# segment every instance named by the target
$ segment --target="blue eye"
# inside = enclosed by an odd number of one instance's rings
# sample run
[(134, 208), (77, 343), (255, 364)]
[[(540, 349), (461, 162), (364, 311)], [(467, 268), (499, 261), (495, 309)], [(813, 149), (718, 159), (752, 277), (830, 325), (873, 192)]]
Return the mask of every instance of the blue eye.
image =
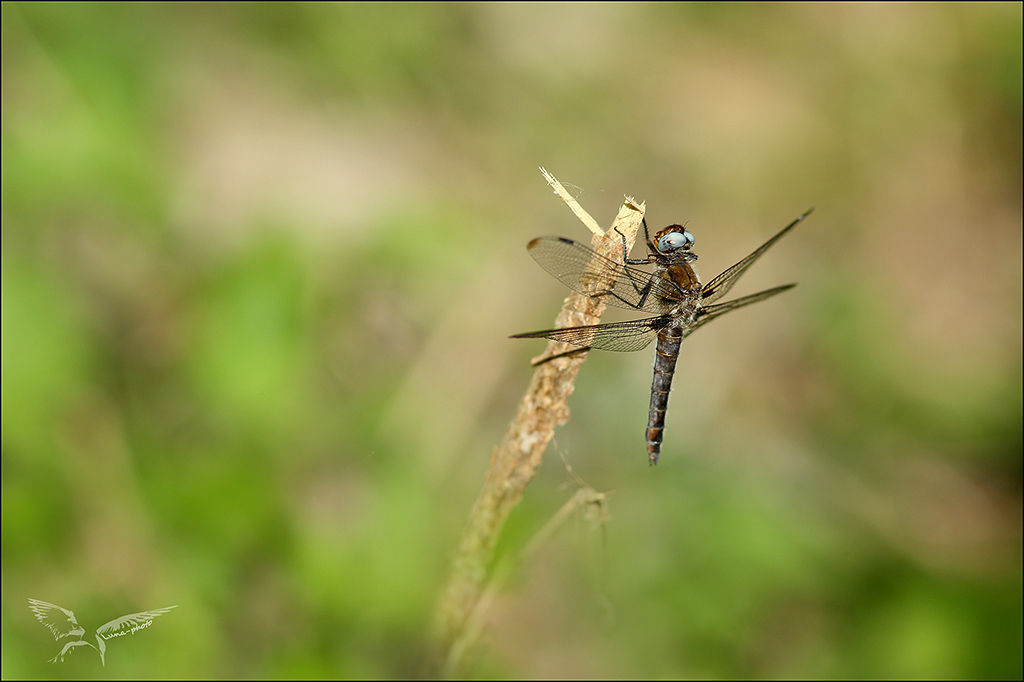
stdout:
[(665, 253), (692, 247), (695, 241), (692, 234), (685, 230), (681, 232), (671, 232), (661, 237), (658, 243), (659, 252)]

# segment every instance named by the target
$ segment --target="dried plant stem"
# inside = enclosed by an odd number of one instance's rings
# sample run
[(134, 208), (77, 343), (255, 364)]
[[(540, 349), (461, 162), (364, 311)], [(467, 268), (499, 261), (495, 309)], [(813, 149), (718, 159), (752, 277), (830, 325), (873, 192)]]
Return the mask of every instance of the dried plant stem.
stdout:
[(602, 524), (608, 519), (604, 503), (608, 493), (600, 492), (581, 483), (581, 487), (523, 547), (517, 560), (505, 557), (499, 560), (490, 577), (464, 627), (461, 636), (454, 641), (441, 673), (442, 678), (452, 677), (467, 651), (476, 643), (485, 626), (485, 617), (495, 599), (518, 564), (528, 562), (565, 522), (577, 514), (581, 513)]
[[(495, 546), (502, 527), (512, 509), (521, 499), (527, 485), (535, 474), (555, 427), (568, 421), (569, 411), (566, 403), (573, 390), (576, 375), (586, 356), (586, 352), (557, 358), (538, 367), (503, 439), (493, 452), (482, 490), (474, 506), (453, 562), (448, 584), (442, 594), (435, 620), (434, 674), (453, 674), (478, 628), (469, 624), (481, 622), (481, 600)], [(644, 206), (627, 197), (610, 229), (602, 232), (595, 222), (548, 172), (541, 169), (549, 183), (594, 234), (591, 244), (595, 251), (618, 262), (622, 260), (622, 233), (631, 247), (644, 215)], [(572, 294), (555, 321), (555, 327), (579, 326), (598, 323), (605, 306), (603, 298)], [(573, 347), (553, 341), (547, 346), (546, 357), (562, 353)]]

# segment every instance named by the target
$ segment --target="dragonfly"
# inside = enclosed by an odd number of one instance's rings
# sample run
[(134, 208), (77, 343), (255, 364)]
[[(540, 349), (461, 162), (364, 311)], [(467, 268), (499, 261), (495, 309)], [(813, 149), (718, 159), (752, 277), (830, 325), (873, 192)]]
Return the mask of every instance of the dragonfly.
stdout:
[[(646, 440), (649, 465), (657, 464), (661, 450), (668, 399), (683, 339), (712, 320), (728, 312), (770, 298), (797, 285), (791, 283), (717, 304), (757, 259), (812, 212), (810, 208), (753, 252), (705, 284), (701, 282), (692, 264), (699, 257), (692, 251), (695, 237), (681, 225), (673, 224), (656, 233), (652, 240), (645, 219), (643, 225), (649, 255), (644, 259), (629, 259), (625, 238), (622, 234), (623, 263), (604, 257), (583, 244), (563, 237), (549, 236), (532, 239), (527, 247), (530, 254), (543, 268), (566, 286), (584, 295), (603, 299), (608, 305), (655, 314), (645, 319), (553, 329), (517, 334), (510, 338), (544, 338), (577, 346), (577, 352), (593, 349), (622, 352), (639, 351), (657, 339)], [(637, 265), (653, 265), (653, 272), (640, 269)]]

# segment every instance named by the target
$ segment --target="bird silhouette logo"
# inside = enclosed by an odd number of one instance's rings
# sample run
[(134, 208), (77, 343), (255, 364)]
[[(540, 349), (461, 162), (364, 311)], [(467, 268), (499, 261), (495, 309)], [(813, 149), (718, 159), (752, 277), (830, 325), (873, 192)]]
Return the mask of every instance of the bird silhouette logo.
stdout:
[(70, 637), (59, 654), (48, 662), (55, 663), (59, 660), (63, 662), (66, 654), (75, 647), (88, 646), (97, 650), (101, 659), (101, 664), (105, 667), (106, 640), (135, 633), (150, 626), (155, 618), (178, 606), (173, 606), (126, 615), (108, 622), (96, 629), (95, 634), (96, 646), (84, 639), (86, 631), (77, 621), (73, 612), (50, 603), (34, 599), (29, 599), (30, 608), (34, 613), (39, 621), (51, 631), (57, 641)]

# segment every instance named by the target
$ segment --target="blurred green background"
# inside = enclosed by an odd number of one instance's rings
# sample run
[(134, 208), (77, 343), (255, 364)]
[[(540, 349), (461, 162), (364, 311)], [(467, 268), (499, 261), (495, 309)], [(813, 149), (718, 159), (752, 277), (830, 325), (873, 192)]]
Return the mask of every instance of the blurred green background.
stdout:
[[(817, 212), (761, 260), (734, 291), (738, 296), (795, 280), (797, 289), (714, 323), (683, 345), (660, 466), (648, 468), (643, 441), (653, 352), (590, 355), (570, 402), (571, 411), (499, 546), (513, 557), (575, 490), (559, 454), (594, 488), (611, 491), (604, 524), (581, 513), (517, 571), (490, 613), (484, 640), (464, 674), (475, 677), (1022, 677), (1022, 424), (1021, 5), (680, 5), (666, 4), (24, 5), (2, 4), (2, 455), (3, 677), (399, 677), (419, 673), (432, 611), (482, 476), (543, 346), (507, 335), (550, 326), (567, 292), (529, 258), (524, 245), (538, 235), (589, 236), (539, 176), (541, 164), (568, 185), (600, 223), (608, 226), (625, 193), (646, 202), (651, 227), (687, 221), (705, 280), (741, 258), (811, 205)], [(87, 630), (126, 613), (179, 604), (143, 633), (109, 643), (106, 669), (88, 648), (51, 667), (60, 646), (30, 613), (28, 597), (70, 607)]]

